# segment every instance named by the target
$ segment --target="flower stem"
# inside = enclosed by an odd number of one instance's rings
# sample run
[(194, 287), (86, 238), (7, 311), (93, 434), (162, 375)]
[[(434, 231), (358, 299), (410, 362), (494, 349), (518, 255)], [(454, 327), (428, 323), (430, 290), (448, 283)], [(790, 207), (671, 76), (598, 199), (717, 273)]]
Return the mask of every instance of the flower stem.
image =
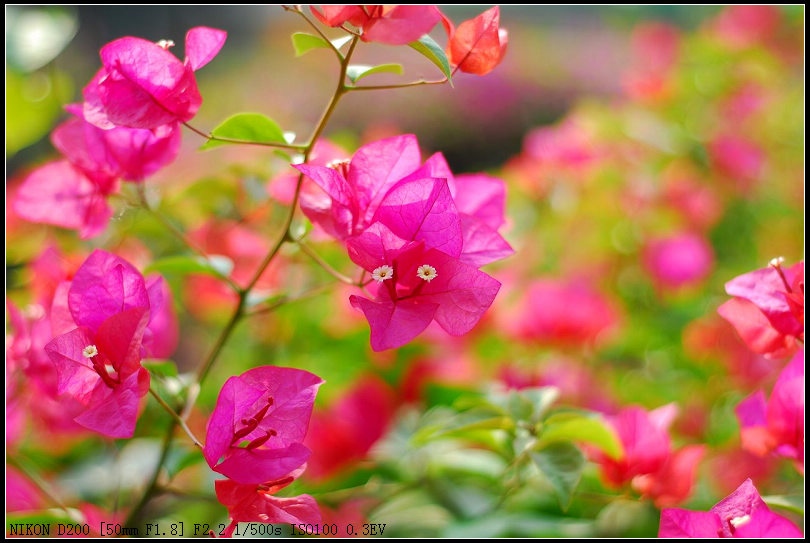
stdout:
[(163, 400), (151, 386), (149, 391), (159, 404), (165, 409), (187, 434), (191, 440), (193, 444), (199, 448), (203, 448), (203, 445), (188, 427), (184, 420), (176, 413), (176, 411)]
[(347, 276), (338, 271), (327, 262), (319, 255), (306, 243), (302, 240), (296, 240), (295, 242), (301, 250), (304, 253), (308, 256), (322, 268), (340, 282), (350, 285), (356, 285), (356, 282)]

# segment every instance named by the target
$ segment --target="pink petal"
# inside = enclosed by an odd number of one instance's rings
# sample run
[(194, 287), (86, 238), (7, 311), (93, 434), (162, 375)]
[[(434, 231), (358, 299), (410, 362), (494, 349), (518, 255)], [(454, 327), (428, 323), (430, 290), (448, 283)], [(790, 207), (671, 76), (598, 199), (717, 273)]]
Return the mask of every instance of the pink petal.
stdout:
[(368, 17), (359, 5), (322, 5), (320, 6), (310, 6), (310, 10), (317, 19), (328, 26), (339, 26), (346, 22), (348, 22), (358, 27), (368, 20)]
[(760, 426), (763, 427), (767, 426), (766, 413), (767, 406), (765, 396), (762, 391), (758, 391), (751, 395), (744, 400), (735, 408), (735, 412), (742, 428), (756, 427)]
[(227, 32), (213, 28), (200, 26), (192, 28), (187, 32), (185, 40), (185, 52), (187, 60), (191, 67), (194, 71), (198, 70), (212, 60), (219, 52), (225, 43), (227, 36)]
[(353, 189), (338, 171), (332, 168), (302, 164), (293, 166), (311, 179), (326, 193), (326, 197), (313, 193), (301, 193), (301, 207), (307, 217), (330, 234), (341, 240), (351, 235), (353, 229), (359, 217)]
[(400, 182), (388, 192), (375, 213), (372, 223), (378, 221), (385, 225), (397, 236), (407, 241), (424, 241), (427, 249), (435, 248), (455, 257), (460, 255), (462, 247), (461, 225), (457, 211), (445, 179), (426, 178)]
[(173, 300), (171, 291), (166, 281), (160, 275), (151, 275), (146, 280), (146, 286), (150, 307), (150, 319), (144, 335), (144, 346), (148, 357), (157, 358), (168, 358), (175, 352), (179, 339), (179, 326), (177, 316), (173, 308)]
[(695, 538), (699, 537), (708, 538), (717, 538), (720, 527), (720, 520), (717, 514), (709, 512), (689, 511), (681, 509), (664, 509), (661, 514), (658, 538)]
[(778, 332), (767, 318), (755, 304), (743, 298), (733, 298), (718, 307), (717, 312), (733, 326), (740, 337), (753, 352), (776, 358), (783, 356), (791, 351), (794, 345), (790, 338)]
[(349, 300), (352, 306), (363, 311), (369, 323), (371, 330), (371, 345), (373, 350), (377, 352), (402, 346), (406, 344), (427, 328), (438, 308), (438, 304), (419, 300), (402, 300), (395, 303), (388, 300), (377, 302), (358, 296), (352, 295)]
[[(793, 315), (790, 307), (783, 294), (786, 289), (778, 273), (774, 268), (768, 267), (739, 276), (726, 283), (726, 292), (730, 295), (748, 300), (758, 307), (771, 323), (776, 330), (782, 334), (798, 336), (803, 333), (803, 326)], [(789, 270), (785, 270), (785, 275), (790, 284), (797, 268), (795, 266)]]
[(310, 455), (310, 450), (299, 443), (293, 443), (283, 448), (249, 450), (244, 448), (234, 448), (232, 453), (227, 455), (224, 460), (211, 469), (226, 476), (236, 482), (246, 484), (257, 484), (282, 477), (305, 464)]
[(417, 40), (427, 33), (439, 22), (440, 14), (435, 5), (399, 5), (381, 17), (374, 17), (364, 25), (362, 39), (368, 42), (376, 42), (394, 45), (404, 45)]
[(455, 177), (456, 187), (455, 202), (459, 212), (474, 216), (493, 229), (497, 230), (504, 222), (505, 200), (505, 185), (502, 180), (482, 174), (464, 174)]
[(26, 220), (79, 230), (82, 238), (86, 239), (99, 234), (106, 226), (112, 213), (104, 198), (99, 192), (94, 183), (66, 161), (59, 161), (47, 164), (33, 171), (25, 180), (17, 192), (13, 205), (15, 213)]
[(752, 514), (755, 509), (762, 508), (768, 509), (766, 503), (761, 499), (760, 495), (750, 479), (746, 479), (737, 489), (710, 509), (710, 511), (717, 514), (721, 520), (723, 530), (727, 537), (731, 535), (728, 523), (731, 519), (737, 518)]
[(416, 277), (417, 267), (426, 264), (433, 266), (437, 272), (437, 277), (426, 284), (416, 299), (427, 302), (439, 304), (434, 317), (438, 324), (448, 333), (455, 336), (466, 334), (475, 326), (492, 303), (502, 284), (489, 275), (438, 250), (429, 249), (421, 257), (411, 253), (399, 263), (399, 267), (403, 275)]
[(139, 371), (133, 373), (124, 381), (113, 389), (104, 386), (97, 389), (97, 391), (103, 391), (103, 395), (94, 399), (93, 406), (76, 418), (76, 422), (87, 428), (107, 436), (117, 438), (128, 438), (133, 436), (137, 421), (140, 399), (148, 392), (150, 380), (149, 372), (142, 367)]
[(116, 180), (120, 175), (117, 163), (108, 156), (101, 134), (102, 130), (86, 122), (82, 119), (72, 118), (58, 126), (51, 134), (51, 140), (53, 144), (72, 164), (83, 172), (98, 188), (102, 194), (108, 194), (114, 187)]
[(370, 272), (376, 268), (385, 264), (391, 264), (398, 254), (409, 246), (409, 242), (396, 235), (386, 226), (376, 221), (360, 235), (349, 238), (346, 242), (349, 257), (357, 265)]
[(109, 121), (119, 126), (150, 129), (177, 121), (188, 121), (195, 115), (202, 101), (191, 67), (183, 64), (171, 53), (156, 44), (139, 38), (124, 37), (105, 45), (101, 50), (101, 58), (107, 73), (97, 81), (95, 88), (87, 90), (90, 94), (97, 93)]
[(95, 338), (95, 344), (100, 352), (110, 360), (121, 378), (126, 378), (140, 368), (142, 338), (148, 321), (149, 313), (148, 309), (143, 307), (136, 307), (116, 314), (104, 321), (98, 328)]
[(401, 135), (368, 144), (360, 148), (352, 157), (348, 177), (349, 184), (354, 188), (358, 205), (363, 215), (360, 222), (364, 225), (369, 224), (377, 206), (389, 190), (399, 181), (418, 169), (421, 164), (421, 155), (415, 135)]
[(488, 73), (498, 65), (505, 54), (508, 38), (506, 31), (499, 28), (499, 20), (500, 14), (499, 7), (495, 6), (484, 12), (475, 18), (461, 23), (454, 31), (447, 48), (447, 53), (451, 64), (458, 66), (461, 71), (481, 75)]
[(50, 322), (53, 335), (56, 336), (61, 335), (70, 331), (77, 327), (68, 307), (68, 294), (71, 283), (70, 281), (62, 281), (56, 288), (54, 293), (53, 300), (50, 310)]
[(762, 507), (754, 510), (750, 517), (749, 521), (737, 527), (734, 533), (734, 538), (803, 538), (804, 535), (800, 529), (788, 519), (771, 511), (766, 507)]
[(95, 340), (90, 330), (86, 328), (77, 328), (67, 333), (56, 337), (45, 346), (45, 350), (57, 370), (57, 394), (71, 396), (86, 405), (97, 386), (105, 386), (87, 358), (82, 355), (83, 349), (89, 345), (93, 345)]
[(459, 258), (461, 262), (477, 268), (482, 266), (511, 256), (515, 252), (508, 243), (497, 231), (478, 218), (470, 215), (460, 214), (463, 243), (463, 251)]
[(75, 274), (68, 295), (68, 304), (75, 322), (80, 326), (85, 326), (96, 331), (101, 323), (114, 314), (133, 308), (149, 308), (149, 300), (143, 277), (130, 263), (112, 254), (97, 248), (85, 261)]

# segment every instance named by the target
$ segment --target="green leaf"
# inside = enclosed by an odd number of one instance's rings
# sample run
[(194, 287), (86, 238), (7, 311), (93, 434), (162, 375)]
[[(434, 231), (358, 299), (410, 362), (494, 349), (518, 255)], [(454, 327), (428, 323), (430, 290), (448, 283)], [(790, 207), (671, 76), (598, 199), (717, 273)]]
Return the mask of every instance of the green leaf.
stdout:
[(565, 442), (580, 442), (590, 444), (598, 448), (610, 457), (617, 459), (623, 455), (622, 447), (616, 436), (601, 420), (580, 415), (566, 414), (560, 417), (550, 417), (543, 425), (539, 440), (539, 447), (544, 447), (552, 443)]
[(374, 66), (362, 65), (349, 65), (346, 71), (347, 77), (354, 83), (365, 77), (378, 73), (393, 73), (401, 75), (403, 74), (403, 68), (401, 64), (391, 63)]
[(425, 426), (414, 435), (415, 443), (422, 443), (432, 439), (451, 437), (465, 437), (480, 430), (509, 429), (514, 428), (514, 423), (509, 417), (494, 415), (491, 410), (483, 409), (475, 409), (452, 416), (447, 420)]
[(146, 359), (142, 361), (142, 366), (152, 373), (164, 377), (176, 377), (178, 373), (176, 365), (173, 361), (169, 360), (151, 359)]
[(430, 36), (426, 34), (417, 41), (412, 42), (408, 45), (414, 49), (438, 67), (447, 78), (452, 87), (452, 74), (447, 56), (444, 51)]
[(296, 56), (300, 56), (313, 49), (318, 48), (330, 48), (329, 43), (319, 36), (302, 32), (294, 32), (291, 37)]
[(166, 464), (166, 469), (170, 478), (172, 478), (186, 468), (203, 462), (204, 458), (200, 450), (195, 448), (187, 449), (174, 448), (168, 457)]
[(585, 456), (579, 448), (568, 442), (558, 442), (549, 445), (537, 451), (530, 452), (530, 456), (537, 466), (552, 484), (556, 493), (561, 507), (564, 511), (568, 509), (572, 499), (574, 491), (579, 482), (586, 463)]
[(802, 515), (804, 515), (804, 496), (800, 495), (772, 495), (770, 496), (762, 496), (763, 501), (769, 506), (781, 509)]
[[(264, 115), (256, 113), (242, 113), (231, 116), (212, 131), (214, 137), (226, 138), (259, 143), (285, 143), (284, 133), (277, 123)], [(211, 139), (201, 146), (199, 150), (206, 150), (230, 143)]]
[(164, 274), (182, 274), (199, 273), (211, 275), (218, 277), (228, 276), (233, 268), (233, 262), (227, 257), (220, 255), (210, 255), (207, 260), (199, 256), (181, 255), (177, 255), (156, 260), (145, 269), (143, 273), (158, 272)]

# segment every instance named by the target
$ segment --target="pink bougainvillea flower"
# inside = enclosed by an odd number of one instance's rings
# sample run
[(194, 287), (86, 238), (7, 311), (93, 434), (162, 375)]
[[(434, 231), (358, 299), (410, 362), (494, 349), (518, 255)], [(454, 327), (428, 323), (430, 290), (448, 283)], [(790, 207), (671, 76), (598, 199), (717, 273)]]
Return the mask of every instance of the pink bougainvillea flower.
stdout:
[(727, 7), (717, 16), (712, 25), (712, 29), (716, 35), (726, 43), (735, 48), (741, 48), (763, 43), (773, 36), (778, 30), (780, 23), (780, 12), (778, 6), (768, 5), (737, 5)]
[(104, 46), (100, 52), (102, 67), (84, 89), (84, 116), (87, 121), (103, 129), (110, 129), (116, 126), (146, 129), (155, 129), (162, 125), (188, 121), (195, 116), (202, 102), (197, 86), (194, 72), (209, 62), (220, 50), (226, 40), (226, 32), (206, 27), (196, 27), (189, 30), (186, 36), (186, 60), (182, 62), (167, 50), (174, 42), (164, 40), (156, 43), (133, 37), (120, 38)]
[(80, 170), (66, 160), (49, 163), (34, 170), (25, 180), (15, 195), (13, 207), (17, 215), (31, 222), (48, 224), (70, 229), (78, 230), (81, 238), (86, 239), (96, 236), (103, 231), (112, 215), (112, 210), (106, 203), (106, 194)]
[(10, 466), (6, 466), (6, 512), (29, 511), (37, 510), (45, 507), (47, 502), (41, 491), (22, 474)]
[(774, 259), (768, 267), (745, 274), (726, 283), (726, 293), (736, 297), (718, 307), (718, 313), (732, 324), (750, 349), (757, 353), (770, 357), (778, 358), (791, 355), (796, 347), (796, 340), (804, 340), (804, 261), (784, 270), (781, 259)]
[[(310, 155), (307, 164), (314, 166), (326, 166), (331, 163), (339, 163), (349, 160), (349, 154), (339, 146), (326, 139), (318, 139)], [(270, 180), (266, 186), (267, 193), (282, 204), (288, 205), (292, 203), (299, 174), (294, 172), (284, 171)], [(310, 202), (316, 202), (326, 196), (308, 177), (304, 177), (301, 189), (301, 198), (306, 199)]]
[(485, 273), (437, 249), (427, 249), (424, 241), (407, 242), (394, 234), (379, 222), (360, 235), (348, 241), (349, 254), (353, 261), (365, 269), (379, 285), (374, 301), (355, 295), (350, 297), (351, 305), (363, 311), (371, 327), (371, 345), (373, 350), (378, 351), (399, 347), (409, 342), (426, 329), (434, 319), (448, 333), (455, 336), (466, 334), (475, 326), (494, 299), (500, 287), (500, 283)]
[(692, 233), (683, 233), (663, 238), (651, 240), (644, 249), (642, 259), (645, 268), (659, 286), (675, 289), (696, 284), (709, 275), (713, 262), (713, 252), (709, 244), (702, 236)]
[(803, 472), (804, 460), (804, 414), (805, 400), (804, 363), (804, 350), (800, 349), (781, 373), (767, 402), (761, 390), (753, 394), (740, 403), (735, 410), (741, 425), (741, 435), (743, 448), (761, 456), (771, 453), (794, 460), (799, 470)]
[(498, 232), (504, 221), (505, 190), (502, 180), (479, 174), (453, 175), (443, 156), (437, 152), (422, 165), (418, 143), (413, 135), (404, 135), (381, 140), (361, 147), (349, 161), (338, 162), (326, 167), (310, 164), (295, 166), (319, 186), (324, 192), (304, 192), (301, 197), (301, 207), (305, 214), (328, 233), (341, 240), (360, 235), (373, 223), (380, 222), (402, 239), (425, 241), (427, 249), (436, 248), (469, 264), (477, 267), (508, 256), (514, 251)]
[(81, 404), (83, 410), (74, 420), (81, 425), (107, 436), (121, 438), (132, 436), (135, 428), (140, 398), (147, 393), (149, 386), (149, 373), (140, 364), (141, 343), (148, 320), (148, 310), (141, 307), (134, 307), (113, 314), (101, 322), (93, 329), (82, 326), (52, 340), (45, 349), (58, 372), (58, 393), (64, 395)]
[(229, 378), (220, 391), (215, 409), (208, 422), (206, 442), (203, 453), (210, 467), (238, 483), (255, 484), (281, 478), (304, 464), (311, 453), (302, 443), (306, 435), (313, 404), (318, 388), (323, 382), (319, 377), (303, 370), (270, 366), (264, 366), (249, 370), (240, 375)]
[(360, 379), (340, 398), (327, 409), (316, 410), (312, 418), (310, 430), (305, 443), (313, 452), (307, 464), (307, 475), (317, 479), (327, 478), (344, 468), (365, 457), (371, 448), (386, 432), (393, 416), (394, 408), (393, 390), (378, 378), (366, 377)]
[(711, 508), (708, 512), (691, 511), (680, 509), (664, 509), (661, 514), (658, 537), (665, 538), (676, 537), (735, 538), (778, 538), (783, 537), (790, 538), (803, 537), (802, 531), (787, 519), (771, 511), (762, 499), (749, 478), (731, 494)]
[(218, 501), (227, 508), (230, 522), (221, 533), (212, 534), (231, 538), (240, 522), (252, 523), (289, 524), (304, 524), (317, 525), (321, 523), (321, 515), (316, 500), (307, 494), (292, 497), (282, 498), (272, 495), (290, 484), (303, 472), (304, 467), (277, 479), (258, 484), (244, 484), (229, 480), (215, 480), (215, 489)]
[(115, 314), (133, 308), (142, 308), (147, 311), (148, 324), (143, 336), (143, 356), (165, 358), (173, 353), (178, 341), (178, 324), (173, 310), (171, 293), (162, 277), (155, 275), (145, 279), (140, 272), (124, 259), (102, 250), (95, 250), (85, 261), (75, 274), (67, 292), (67, 306), (75, 326), (88, 328), (95, 332), (102, 323)]
[(669, 90), (669, 73), (679, 55), (680, 33), (676, 27), (657, 22), (639, 24), (632, 32), (632, 42), (633, 64), (629, 72), (624, 75), (624, 85), (630, 97), (643, 100), (658, 99), (668, 96)]
[(760, 178), (765, 162), (765, 155), (763, 151), (756, 143), (735, 135), (720, 135), (708, 144), (708, 148), (711, 164), (717, 171), (731, 182), (741, 193), (747, 193)]
[(463, 72), (484, 75), (492, 71), (501, 61), (505, 54), (508, 42), (508, 34), (506, 30), (499, 27), (500, 21), (500, 8), (496, 6), (471, 19), (463, 22), (455, 29), (446, 22), (446, 28), (450, 37), (446, 52), (450, 63)]
[(529, 285), (511, 319), (514, 330), (521, 337), (541, 342), (562, 345), (578, 345), (584, 342), (592, 342), (602, 340), (618, 323), (619, 318), (615, 308), (603, 295), (583, 281), (565, 281), (554, 279), (539, 279)]
[(70, 105), (66, 109), (77, 116), (58, 126), (51, 135), (52, 143), (69, 161), (80, 169), (103, 190), (119, 177), (129, 181), (141, 181), (173, 161), (179, 152), (181, 140), (181, 132), (176, 122), (162, 125), (151, 130), (121, 127), (103, 130), (84, 120), (81, 105)]
[(705, 451), (703, 446), (687, 446), (676, 451), (672, 450), (668, 429), (677, 414), (677, 407), (672, 403), (652, 411), (647, 411), (642, 408), (633, 406), (623, 409), (617, 415), (607, 418), (622, 443), (623, 455), (618, 459), (613, 459), (600, 452), (593, 452), (593, 458), (599, 465), (604, 480), (611, 486), (620, 487), (629, 482), (634, 489), (645, 497), (652, 499), (657, 506), (675, 505), (687, 499), (691, 493), (695, 478), (697, 466)]
[(103, 231), (112, 213), (106, 201), (107, 197), (118, 189), (119, 178), (139, 182), (175, 159), (179, 150), (181, 134), (175, 122), (150, 130), (123, 128), (101, 129), (83, 120), (80, 107), (73, 105), (66, 108), (78, 116), (61, 124), (51, 134), (52, 143), (68, 160), (49, 163), (32, 172), (24, 181), (14, 199), (14, 210), (20, 216), (30, 221), (79, 230), (81, 238), (93, 237)]
[(404, 45), (417, 40), (429, 32), (439, 21), (442, 17), (438, 8), (434, 5), (322, 5), (310, 7), (314, 16), (326, 25), (334, 27), (348, 23), (362, 29), (361, 40), (368, 42), (375, 42), (393, 45)]

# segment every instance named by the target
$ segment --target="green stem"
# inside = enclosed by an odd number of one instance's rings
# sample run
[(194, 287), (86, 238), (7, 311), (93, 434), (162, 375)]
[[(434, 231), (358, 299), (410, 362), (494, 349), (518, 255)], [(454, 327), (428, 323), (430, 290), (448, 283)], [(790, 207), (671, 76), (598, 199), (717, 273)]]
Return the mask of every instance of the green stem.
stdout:
[(150, 385), (149, 392), (156, 400), (172, 417), (177, 423), (186, 433), (190, 438), (194, 445), (199, 448), (203, 448), (203, 445), (188, 427), (184, 420), (176, 413), (174, 409), (165, 402), (157, 393)]
[(356, 285), (354, 280), (338, 271), (327, 262), (319, 255), (307, 244), (302, 240), (296, 240), (295, 242), (301, 250), (304, 253), (308, 256), (322, 268), (340, 282), (350, 285)]
[(446, 78), (439, 80), (424, 80), (424, 79), (412, 82), (401, 84), (379, 85), (349, 86), (345, 87), (347, 91), (364, 91), (381, 90), (405, 88), (428, 85), (442, 85), (450, 81)]

